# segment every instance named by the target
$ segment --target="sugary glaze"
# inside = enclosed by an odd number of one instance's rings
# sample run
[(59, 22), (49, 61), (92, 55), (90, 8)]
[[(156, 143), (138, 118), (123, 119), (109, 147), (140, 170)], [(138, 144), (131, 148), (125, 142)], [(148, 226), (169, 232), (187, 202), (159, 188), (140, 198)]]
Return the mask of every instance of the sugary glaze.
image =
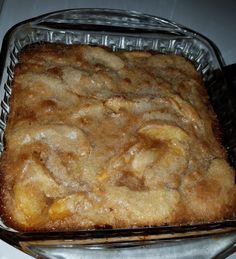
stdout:
[(14, 228), (26, 231), (51, 230), (71, 230), (101, 227), (126, 228), (138, 226), (153, 226), (214, 221), (235, 216), (236, 208), (236, 189), (234, 180), (235, 172), (227, 163), (225, 152), (220, 144), (216, 117), (212, 110), (202, 83), (193, 65), (182, 57), (138, 51), (130, 52), (112, 52), (108, 49), (97, 47), (73, 45), (40, 44), (28, 47), (22, 51), (15, 73), (11, 103), (11, 109), (5, 136), (6, 144), (1, 163), (1, 176), (2, 180), (1, 195), (2, 216), (6, 223)]

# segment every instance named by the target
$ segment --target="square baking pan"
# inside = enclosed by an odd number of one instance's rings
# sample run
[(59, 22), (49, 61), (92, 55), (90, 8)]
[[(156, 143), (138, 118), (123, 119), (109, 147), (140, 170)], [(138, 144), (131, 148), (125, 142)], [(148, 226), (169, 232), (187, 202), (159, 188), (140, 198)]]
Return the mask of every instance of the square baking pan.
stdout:
[[(222, 141), (227, 150), (229, 162), (235, 167), (236, 163), (236, 113), (234, 91), (227, 82), (224, 71), (224, 62), (218, 49), (210, 40), (199, 34), (175, 23), (161, 18), (140, 13), (117, 10), (101, 9), (70, 9), (47, 14), (18, 24), (11, 29), (6, 35), (3, 42), (0, 61), (0, 152), (4, 151), (4, 133), (10, 108), (9, 103), (12, 90), (11, 84), (14, 77), (14, 69), (18, 61), (19, 53), (26, 45), (45, 42), (71, 44), (86, 44), (111, 47), (113, 51), (122, 50), (149, 50), (164, 53), (172, 53), (184, 56), (194, 64), (199, 72), (207, 89), (211, 102), (219, 120), (222, 133)], [(161, 241), (172, 240), (176, 241), (185, 238), (190, 238), (236, 231), (236, 218), (222, 221), (195, 225), (167, 226), (124, 229), (106, 229), (84, 230), (72, 232), (47, 232), (23, 233), (10, 228), (0, 221), (0, 237), (5, 241), (29, 253), (37, 254), (40, 249), (46, 247), (52, 250), (59, 247), (68, 248), (84, 247), (101, 249), (144, 245), (151, 244)]]

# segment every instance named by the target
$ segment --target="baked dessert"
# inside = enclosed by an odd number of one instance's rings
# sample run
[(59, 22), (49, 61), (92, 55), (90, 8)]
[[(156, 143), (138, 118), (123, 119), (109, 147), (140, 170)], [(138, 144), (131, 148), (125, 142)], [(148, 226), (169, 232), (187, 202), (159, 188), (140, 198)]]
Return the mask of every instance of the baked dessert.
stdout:
[(216, 117), (212, 109), (202, 82), (193, 64), (182, 57), (141, 51), (127, 51), (113, 52), (109, 49), (82, 45), (36, 44), (25, 48), (20, 55), (20, 61), (15, 70), (11, 103), (11, 109), (5, 134), (5, 148), (1, 161), (1, 205), (2, 217), (9, 226), (26, 231), (91, 229), (98, 227), (122, 228), (199, 223), (216, 221), (234, 216), (236, 211), (236, 198), (235, 173), (226, 160), (226, 153), (220, 142), (220, 134)]

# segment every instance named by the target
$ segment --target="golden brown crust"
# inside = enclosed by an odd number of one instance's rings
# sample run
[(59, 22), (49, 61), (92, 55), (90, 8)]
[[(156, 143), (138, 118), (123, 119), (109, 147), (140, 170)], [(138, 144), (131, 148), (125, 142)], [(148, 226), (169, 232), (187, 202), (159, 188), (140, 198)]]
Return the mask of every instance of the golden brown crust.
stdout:
[(74, 45), (70, 46), (55, 44), (39, 44), (28, 47), (22, 51), (19, 63), (16, 67), (11, 100), (11, 110), (5, 135), (6, 145), (1, 161), (1, 211), (5, 222), (14, 228), (26, 231), (91, 229), (100, 226), (121, 228), (199, 223), (215, 221), (234, 217), (236, 210), (236, 189), (234, 181), (235, 172), (226, 162), (226, 153), (219, 141), (219, 133), (217, 119), (210, 105), (206, 92), (199, 76), (193, 65), (182, 57), (141, 51), (125, 52), (113, 52), (106, 48)]

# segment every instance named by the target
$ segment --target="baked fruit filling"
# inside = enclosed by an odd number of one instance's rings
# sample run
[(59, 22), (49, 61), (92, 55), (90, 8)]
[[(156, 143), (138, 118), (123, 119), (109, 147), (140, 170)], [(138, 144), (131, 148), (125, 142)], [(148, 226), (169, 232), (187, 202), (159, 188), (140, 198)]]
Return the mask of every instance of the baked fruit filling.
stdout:
[(11, 106), (5, 137), (6, 146), (1, 159), (1, 214), (7, 225), (24, 231), (89, 229), (99, 227), (125, 228), (136, 227), (201, 223), (215, 221), (234, 217), (236, 210), (236, 199), (235, 172), (226, 161), (226, 153), (220, 142), (220, 134), (216, 117), (212, 109), (202, 82), (194, 66), (183, 57), (142, 51), (125, 51), (113, 52), (107, 48), (78, 45), (40, 44), (27, 47), (20, 53), (20, 62), (16, 65), (11, 102)]

